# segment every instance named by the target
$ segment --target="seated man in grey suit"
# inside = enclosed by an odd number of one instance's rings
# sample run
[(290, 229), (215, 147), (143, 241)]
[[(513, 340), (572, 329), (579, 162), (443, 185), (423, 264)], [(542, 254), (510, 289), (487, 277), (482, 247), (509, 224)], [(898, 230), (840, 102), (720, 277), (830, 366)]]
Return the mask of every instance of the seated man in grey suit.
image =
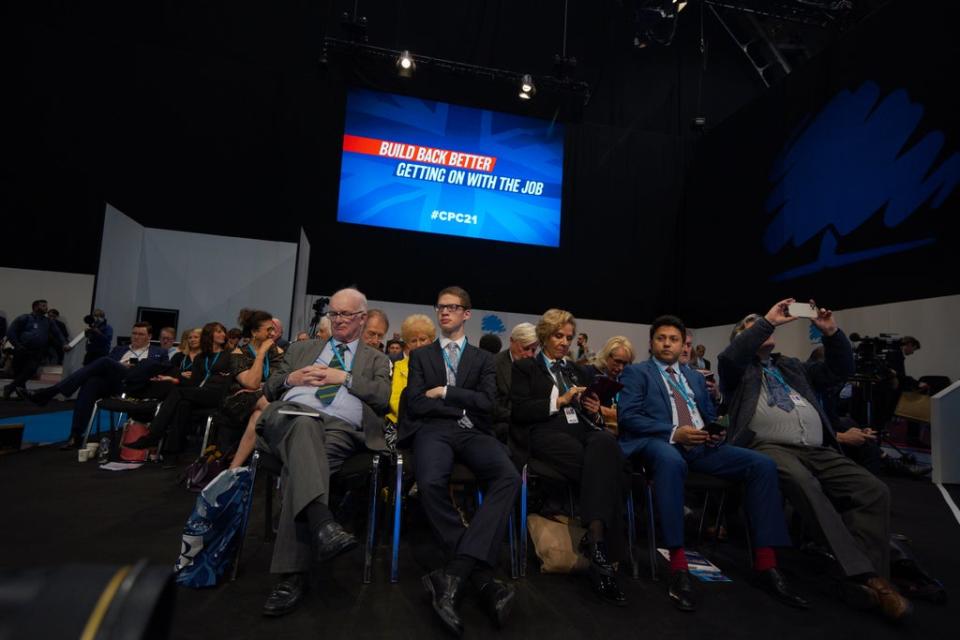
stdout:
[[(329, 341), (308, 340), (291, 343), (282, 363), (266, 382), (266, 397), (273, 401), (264, 411), (258, 424), (258, 445), (283, 461), (282, 481), (283, 495), (278, 535), (274, 548), (271, 572), (283, 575), (264, 604), (263, 615), (278, 616), (292, 611), (300, 602), (307, 583), (306, 575), (313, 559), (324, 561), (357, 546), (357, 539), (336, 523), (328, 506), (330, 476), (338, 470), (345, 459), (365, 448), (377, 451), (385, 449), (383, 426), (391, 391), (388, 357), (359, 340), (366, 318), (367, 304), (365, 296), (355, 289), (342, 289), (331, 297), (327, 314), (332, 322), (332, 335)], [(289, 411), (319, 413), (319, 417), (289, 414)]]

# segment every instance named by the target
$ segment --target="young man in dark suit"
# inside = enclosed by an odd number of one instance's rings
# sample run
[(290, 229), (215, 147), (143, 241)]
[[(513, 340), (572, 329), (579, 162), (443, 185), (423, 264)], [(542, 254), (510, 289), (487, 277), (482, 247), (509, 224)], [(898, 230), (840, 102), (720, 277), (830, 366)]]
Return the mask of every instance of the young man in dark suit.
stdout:
[[(516, 596), (513, 587), (494, 579), (494, 570), (520, 482), (506, 447), (493, 436), (492, 415), (496, 391), (495, 369), (492, 355), (466, 342), (464, 327), (471, 314), (471, 301), (466, 291), (458, 287), (448, 287), (439, 293), (435, 309), (442, 336), (437, 342), (411, 352), (405, 414), (400, 417), (399, 432), (401, 443), (412, 442), (416, 477), (424, 510), (449, 559), (445, 566), (423, 577), (424, 586), (431, 596), (433, 608), (448, 630), (460, 636), (464, 625), (456, 609), (469, 580), (476, 587), (484, 604), (497, 623), (503, 625)], [(455, 459), (465, 465), (476, 475), (485, 494), (468, 528), (464, 526), (449, 497), (449, 479)]]
[(683, 508), (685, 480), (687, 469), (743, 483), (745, 487), (745, 502), (754, 549), (754, 567), (759, 585), (786, 605), (807, 609), (808, 603), (791, 591), (778, 569), (773, 547), (791, 545), (785, 525), (775, 463), (770, 458), (749, 450), (724, 444), (725, 432), (709, 433), (706, 427), (715, 420), (715, 410), (702, 375), (679, 360), (687, 332), (681, 320), (673, 316), (660, 316), (650, 328), (650, 360), (627, 367), (621, 376), (622, 389), (618, 409), (619, 431), (622, 449), (626, 456), (638, 456), (652, 477), (658, 519), (663, 533), (663, 543), (670, 551), (669, 597), (677, 608), (684, 611), (694, 611), (696, 605), (692, 582), (684, 552)]

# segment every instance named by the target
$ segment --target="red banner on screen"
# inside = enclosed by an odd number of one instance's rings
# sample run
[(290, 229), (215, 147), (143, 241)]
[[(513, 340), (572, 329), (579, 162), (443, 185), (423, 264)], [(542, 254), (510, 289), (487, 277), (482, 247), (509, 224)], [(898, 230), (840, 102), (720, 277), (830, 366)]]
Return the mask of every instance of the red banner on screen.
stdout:
[(418, 145), (344, 134), (343, 151), (410, 161), (452, 167), (475, 171), (492, 172), (496, 164), (496, 157), (482, 155), (429, 147)]

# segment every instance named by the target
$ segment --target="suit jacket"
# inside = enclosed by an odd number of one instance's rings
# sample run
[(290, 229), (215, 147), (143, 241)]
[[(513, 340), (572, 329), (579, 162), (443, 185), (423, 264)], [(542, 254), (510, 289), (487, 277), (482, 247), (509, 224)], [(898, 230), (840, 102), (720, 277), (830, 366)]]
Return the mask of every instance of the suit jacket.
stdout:
[[(384, 417), (388, 410), (391, 387), (390, 376), (390, 362), (386, 355), (368, 346), (360, 341), (353, 359), (351, 371), (352, 383), (347, 391), (362, 401), (362, 425), (368, 449), (377, 451), (386, 449), (383, 433)], [(265, 385), (265, 396), (272, 401), (278, 400), (290, 388), (285, 384), (287, 376), (292, 372), (315, 363), (327, 342), (313, 339), (291, 343), (280, 364), (271, 374)], [(286, 403), (271, 402), (261, 417), (261, 422), (266, 423), (271, 420), (284, 417), (275, 413)]]
[[(529, 431), (532, 427), (553, 421), (567, 422), (562, 411), (550, 415), (550, 399), (555, 382), (542, 357), (538, 355), (535, 357), (518, 360), (513, 363), (510, 392), (511, 406), (511, 419), (510, 434), (524, 449), (529, 447)], [(568, 361), (565, 365), (568, 379), (577, 386), (587, 386), (593, 381), (593, 375), (585, 368)], [(598, 424), (584, 413), (577, 411), (580, 421), (588, 425)]]
[(494, 357), (496, 380), (496, 401), (494, 406), (493, 417), (495, 423), (502, 423), (509, 424), (511, 420), (511, 408), (510, 393), (513, 363), (509, 349), (497, 353)]
[[(757, 354), (758, 349), (774, 331), (774, 327), (762, 317), (732, 341), (718, 356), (718, 373), (725, 398), (729, 398), (730, 429), (728, 436), (731, 442), (746, 447), (752, 446), (755, 433), (747, 428), (755, 413), (763, 382), (763, 373)], [(817, 409), (822, 422), (824, 445), (840, 450), (830, 420), (819, 401), (818, 394), (828, 392), (832, 387), (845, 381), (855, 370), (852, 346), (842, 331), (838, 330), (833, 336), (823, 336), (824, 362), (805, 362), (773, 353), (771, 360), (782, 374), (786, 383)]]
[[(167, 351), (158, 345), (151, 345), (148, 348), (148, 355), (142, 360), (153, 360), (159, 362), (166, 362), (168, 359)], [(108, 355), (108, 357), (119, 362), (122, 357), (129, 349), (129, 345), (117, 346), (113, 348)]]
[(409, 355), (410, 361), (405, 403), (405, 412), (398, 427), (401, 441), (411, 439), (418, 430), (434, 425), (456, 425), (465, 413), (476, 428), (492, 434), (492, 414), (496, 393), (496, 378), (493, 355), (467, 343), (458, 363), (455, 386), (447, 386), (446, 398), (426, 398), (426, 390), (447, 384), (446, 367), (439, 341), (432, 344), (412, 351)]
[[(673, 429), (673, 412), (671, 400), (662, 376), (655, 361), (651, 359), (626, 367), (619, 380), (624, 386), (620, 393), (618, 408), (618, 423), (621, 446), (627, 456), (631, 455), (644, 438), (656, 438), (668, 442)], [(679, 365), (680, 370), (694, 393), (694, 401), (705, 424), (714, 421), (716, 417), (716, 409), (709, 395), (703, 375), (687, 365)]]

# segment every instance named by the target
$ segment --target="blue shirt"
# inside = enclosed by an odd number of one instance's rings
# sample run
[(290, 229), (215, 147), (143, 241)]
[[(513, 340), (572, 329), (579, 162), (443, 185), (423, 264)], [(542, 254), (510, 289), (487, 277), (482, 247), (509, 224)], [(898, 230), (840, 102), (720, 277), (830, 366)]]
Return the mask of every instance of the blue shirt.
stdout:
[[(362, 429), (363, 405), (361, 400), (349, 392), (346, 386), (342, 385), (338, 390), (336, 395), (329, 405), (325, 405), (316, 397), (317, 387), (313, 386), (303, 385), (290, 388), (283, 396), (282, 400), (295, 402), (308, 406), (321, 413), (344, 421), (358, 429)], [(347, 344), (347, 348), (343, 355), (343, 369), (348, 372), (352, 371), (354, 357), (359, 346), (359, 338)], [(329, 339), (314, 364), (328, 365), (334, 358), (334, 344), (338, 344), (335, 340)]]
[(66, 341), (56, 324), (45, 315), (31, 313), (18, 316), (10, 325), (7, 332), (7, 337), (14, 346), (33, 351), (46, 349), (52, 337), (57, 346), (62, 346)]

